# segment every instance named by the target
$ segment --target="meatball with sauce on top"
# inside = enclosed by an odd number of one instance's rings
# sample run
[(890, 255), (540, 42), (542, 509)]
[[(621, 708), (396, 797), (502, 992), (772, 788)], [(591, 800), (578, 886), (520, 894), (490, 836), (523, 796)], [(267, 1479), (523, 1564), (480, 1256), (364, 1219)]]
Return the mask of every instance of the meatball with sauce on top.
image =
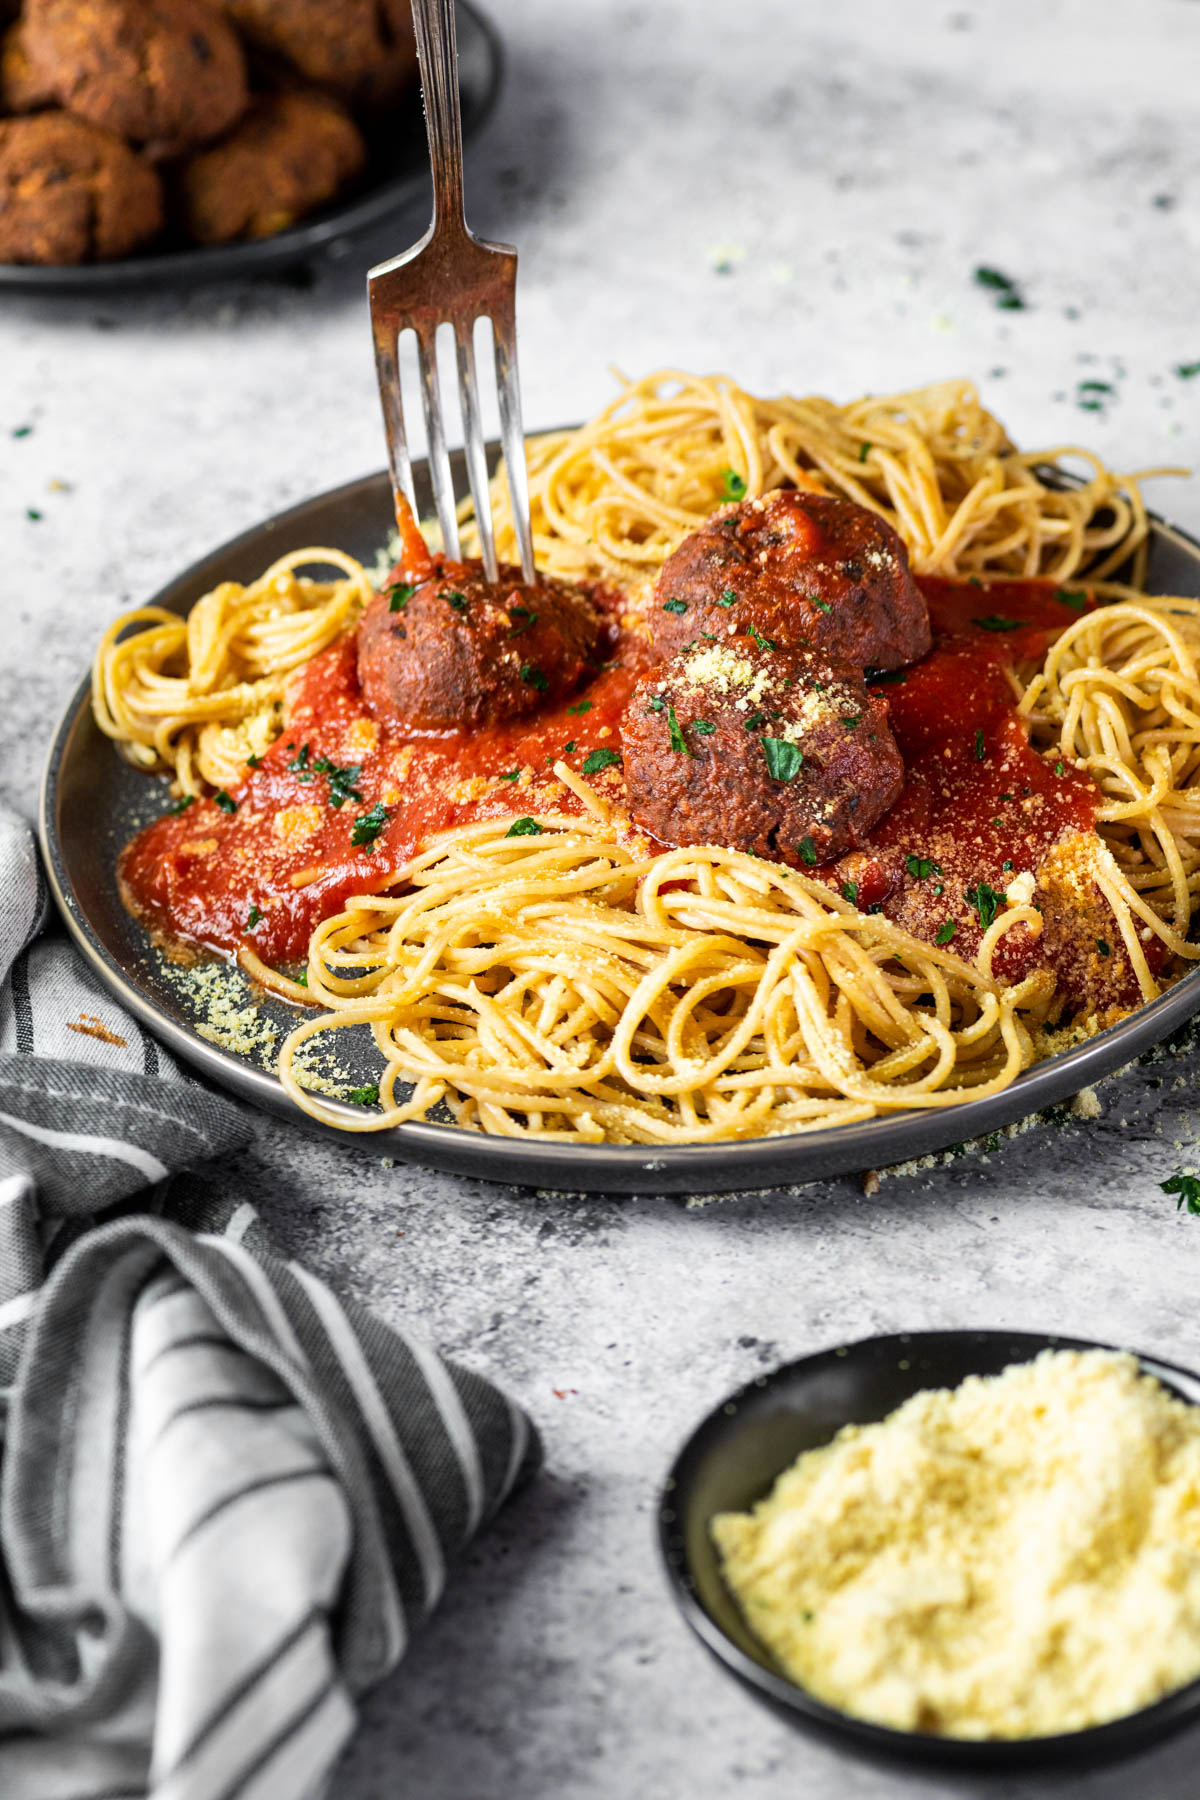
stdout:
[(887, 721), (887, 701), (869, 694), (859, 673), (835, 665), (815, 652), (767, 650), (749, 636), (689, 648), (643, 677), (633, 692), (621, 726), (625, 778), (634, 822), (671, 845), (711, 844), (804, 864), (822, 863), (858, 845), (901, 793), (904, 767)]
[(877, 514), (844, 498), (782, 488), (724, 510), (682, 544), (664, 564), (651, 605), (651, 632), (656, 647), (665, 658), (695, 639), (731, 637), (756, 631), (784, 649), (811, 649), (851, 668), (891, 670), (922, 658), (931, 644), (927, 606), (909, 571), (907, 551), (896, 531)]
[(393, 577), (367, 608), (359, 625), (358, 668), (365, 700), (377, 717), (392, 719), (421, 731), (479, 727), (521, 715), (569, 694), (601, 654), (605, 623), (597, 606), (584, 591), (548, 579), (526, 586), (518, 569), (502, 568), (500, 582), (488, 583), (479, 565), (446, 561), (430, 576), (415, 584)]

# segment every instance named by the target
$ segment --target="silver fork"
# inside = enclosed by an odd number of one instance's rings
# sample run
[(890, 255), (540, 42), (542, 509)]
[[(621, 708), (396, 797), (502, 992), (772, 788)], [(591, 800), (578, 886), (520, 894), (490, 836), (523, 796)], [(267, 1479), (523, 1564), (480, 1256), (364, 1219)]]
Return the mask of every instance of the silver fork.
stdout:
[(465, 221), (454, 0), (412, 0), (433, 176), (434, 208), (429, 229), (413, 248), (373, 268), (367, 278), (378, 377), (393, 490), (406, 496), (415, 518), (417, 513), (399, 367), (399, 335), (414, 329), (431, 481), (446, 555), (456, 560), (460, 553), (454, 488), (441, 405), (436, 346), (437, 327), (447, 321), (454, 330), (467, 470), (487, 578), (496, 581), (498, 572), (479, 399), (474, 340), (476, 319), (491, 320), (504, 459), (523, 577), (531, 583), (534, 569), (515, 329), (516, 250), (478, 240)]

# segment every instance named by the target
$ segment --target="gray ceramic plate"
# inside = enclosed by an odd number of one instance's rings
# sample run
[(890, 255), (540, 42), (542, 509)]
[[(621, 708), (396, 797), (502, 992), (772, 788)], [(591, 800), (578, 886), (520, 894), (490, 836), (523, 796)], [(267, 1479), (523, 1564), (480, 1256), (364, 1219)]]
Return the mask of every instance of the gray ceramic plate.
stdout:
[[(1038, 1064), (1003, 1093), (947, 1109), (899, 1114), (840, 1128), (726, 1144), (672, 1148), (566, 1146), (497, 1138), (431, 1122), (412, 1122), (369, 1139), (382, 1151), (480, 1178), (576, 1191), (710, 1193), (801, 1183), (902, 1162), (990, 1132), (1068, 1097), (1134, 1059), (1200, 1009), (1199, 968), (1158, 999), (1092, 1040)], [(42, 793), (41, 832), (46, 863), (59, 906), (81, 950), (120, 1000), (179, 1054), (217, 1082), (270, 1111), (309, 1126), (272, 1074), (270, 1057), (237, 1056), (198, 1035), (195, 1001), (121, 906), (114, 873), (117, 852), (133, 833), (165, 808), (164, 786), (129, 769), (92, 721), (86, 679), (70, 702), (51, 747)], [(211, 553), (165, 587), (152, 602), (181, 613), (222, 579), (250, 580), (286, 551), (309, 544), (336, 545), (372, 564), (391, 527), (391, 499), (385, 473), (340, 487), (282, 513)], [(1200, 544), (1156, 520), (1149, 568), (1152, 589), (1200, 596)], [(369, 1043), (360, 1064), (344, 1071), (350, 1086), (374, 1082), (379, 1066)], [(277, 1030), (286, 1030), (297, 1015), (285, 1003), (263, 1002), (260, 1010)], [(423, 470), (418, 481), (418, 502), (432, 510)], [(460, 493), (467, 488), (460, 455), (454, 470)]]
[[(0, 263), (0, 288), (39, 292), (94, 293), (239, 278), (274, 272), (301, 263), (317, 252), (383, 224), (429, 185), (429, 166), (425, 128), (416, 86), (395, 113), (368, 130), (369, 166), (363, 181), (341, 199), (271, 237), (207, 248), (161, 240), (147, 250), (110, 262), (55, 267)], [(465, 141), (475, 136), (493, 111), (502, 78), (502, 44), (493, 26), (464, 0), (458, 0), (456, 17), (463, 132)]]

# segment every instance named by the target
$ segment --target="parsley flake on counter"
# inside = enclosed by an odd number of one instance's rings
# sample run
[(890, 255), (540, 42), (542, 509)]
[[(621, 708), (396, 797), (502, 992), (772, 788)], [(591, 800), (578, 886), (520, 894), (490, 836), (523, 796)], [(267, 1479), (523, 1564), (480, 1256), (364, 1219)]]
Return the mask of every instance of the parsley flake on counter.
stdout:
[(940, 946), (949, 943), (956, 934), (956, 923), (952, 920), (947, 920), (939, 929), (935, 938), (935, 943)]
[(851, 905), (857, 907), (858, 901), (858, 882), (847, 880), (841, 884), (841, 895)]
[(803, 754), (799, 746), (786, 739), (781, 739), (764, 736), (761, 740), (769, 772), (772, 778), (781, 782), (791, 782), (798, 773), (803, 763)]
[(237, 809), (237, 804), (225, 789), (218, 789), (213, 796), (214, 802), (222, 811), (228, 814), (233, 814)]
[(723, 488), (723, 497), (726, 501), (735, 502), (742, 500), (747, 492), (747, 484), (745, 478), (730, 466), (722, 470)]
[(797, 846), (798, 854), (803, 862), (810, 865), (815, 865), (818, 861), (818, 855), (812, 835), (806, 835)]
[(1178, 1173), (1159, 1184), (1160, 1190), (1167, 1194), (1177, 1195), (1177, 1210), (1185, 1210), (1192, 1215), (1200, 1215), (1200, 1179), (1193, 1175)]
[(377, 1084), (370, 1084), (350, 1091), (346, 1096), (347, 1102), (362, 1107), (377, 1105), (379, 1101), (379, 1089)]
[[(26, 424), (12, 429), (11, 436), (15, 439), (21, 439), (27, 437), (32, 434), (33, 426), (29, 424)], [(1180, 369), (1180, 373), (1184, 372)]]
[(247, 921), (247, 928), (252, 929), (258, 925), (264, 916), (262, 912), (256, 904), (252, 904), (249, 910)]
[(973, 618), (972, 623), (988, 631), (997, 633), (1011, 631), (1022, 628), (1026, 622), (997, 614), (991, 614)]
[(389, 611), (393, 612), (402, 611), (406, 608), (409, 601), (416, 591), (416, 585), (405, 583), (396, 583), (384, 590), (389, 602)]
[(540, 669), (530, 664), (523, 664), (520, 671), (520, 676), (523, 681), (532, 686), (538, 691), (543, 692), (547, 690), (549, 685), (548, 678)]
[(688, 747), (682, 731), (679, 725), (674, 705), (668, 705), (667, 712), (669, 739), (672, 750), (676, 753), (691, 757), (692, 753)]
[(676, 598), (672, 598), (663, 603), (662, 610), (673, 614), (680, 615), (684, 614), (688, 610), (686, 601)]
[(26, 507), (26, 515), (29, 520), (33, 522), (38, 522), (42, 520), (43, 516), (41, 511), (32, 507)]
[(1175, 370), (1176, 375), (1181, 379), (1188, 380), (1200, 375), (1200, 361), (1193, 362), (1176, 365)]
[(974, 756), (976, 761), (984, 761), (986, 754), (984, 733), (982, 727), (976, 727), (974, 742)]
[(735, 604), (738, 597), (735, 590), (727, 588), (722, 593), (718, 600), (717, 604), (726, 609), (730, 608)]
[(973, 277), (976, 285), (991, 291), (995, 296), (995, 303), (998, 308), (1009, 310), (1017, 310), (1025, 308), (1025, 302), (1015, 282), (1003, 272), (987, 266), (979, 266), (975, 268)]
[(389, 823), (390, 813), (380, 800), (367, 813), (355, 817), (351, 832), (351, 846), (370, 849)]
[(574, 715), (580, 715), (592, 710), (592, 702), (588, 700), (584, 700), (567, 708), (568, 713)]
[(179, 816), (195, 802), (196, 795), (188, 794), (183, 796), (173, 803), (169, 809), (170, 815)]
[(607, 768), (621, 765), (622, 758), (619, 752), (605, 748), (596, 748), (589, 753), (582, 766), (582, 774), (593, 775)]
[(976, 911), (981, 928), (986, 931), (995, 920), (1000, 903), (1005, 896), (993, 888), (986, 881), (981, 881), (975, 886), (967, 889), (965, 893), (966, 900)]
[(541, 836), (543, 829), (536, 819), (528, 816), (522, 816), (514, 820), (505, 835), (506, 837)]

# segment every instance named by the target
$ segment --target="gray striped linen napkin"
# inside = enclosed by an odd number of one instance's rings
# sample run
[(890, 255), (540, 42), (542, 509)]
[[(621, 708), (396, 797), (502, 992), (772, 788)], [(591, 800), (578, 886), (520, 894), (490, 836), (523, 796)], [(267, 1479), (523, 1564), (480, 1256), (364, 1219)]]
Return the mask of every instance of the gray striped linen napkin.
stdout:
[(16, 1800), (305, 1800), (320, 1793), (355, 1720), (355, 1699), (397, 1663), (412, 1631), (436, 1604), (451, 1562), (541, 1457), (535, 1428), (499, 1390), (272, 1255), (252, 1205), (212, 1198), (192, 1169), (248, 1141), (253, 1118), (188, 1075), (116, 1005), (62, 937), (39, 934), (48, 910), (44, 880), (27, 826), (0, 807), (0, 1795)]

